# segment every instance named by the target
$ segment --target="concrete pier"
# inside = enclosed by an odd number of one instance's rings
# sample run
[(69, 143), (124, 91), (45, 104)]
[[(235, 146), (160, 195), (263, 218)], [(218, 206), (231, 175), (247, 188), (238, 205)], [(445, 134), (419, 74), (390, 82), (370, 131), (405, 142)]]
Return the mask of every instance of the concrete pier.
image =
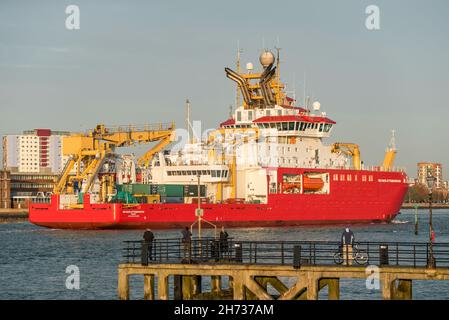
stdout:
[[(145, 266), (138, 264), (120, 264), (118, 275), (118, 298), (124, 300), (129, 299), (129, 277), (133, 275), (144, 275), (144, 298), (150, 300), (154, 299), (167, 300), (170, 296), (168, 291), (172, 290), (174, 299), (181, 300), (195, 299), (201, 296), (223, 298), (225, 292), (230, 294), (227, 298), (237, 300), (306, 300), (318, 300), (319, 291), (327, 287), (327, 298), (331, 300), (338, 300), (340, 296), (340, 279), (366, 279), (368, 275), (366, 267), (358, 266), (304, 266), (298, 269), (291, 266), (234, 264), (152, 264)], [(379, 268), (380, 294), (383, 300), (407, 300), (412, 299), (413, 280), (449, 280), (449, 268), (439, 268), (435, 269), (388, 266)], [(210, 292), (205, 294), (202, 282), (206, 278), (210, 278)], [(294, 284), (289, 287), (280, 279), (281, 277), (292, 278)], [(222, 277), (230, 277), (228, 288), (223, 288)], [(170, 276), (174, 277), (174, 285), (170, 289), (168, 280)], [(269, 293), (268, 286), (278, 292), (275, 294)], [(157, 280), (157, 295), (155, 295), (155, 280)]]

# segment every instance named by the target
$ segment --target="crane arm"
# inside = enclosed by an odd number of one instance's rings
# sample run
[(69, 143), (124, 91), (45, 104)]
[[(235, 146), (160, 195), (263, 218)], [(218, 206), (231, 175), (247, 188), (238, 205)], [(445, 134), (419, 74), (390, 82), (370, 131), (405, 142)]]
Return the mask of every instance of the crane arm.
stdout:
[[(99, 125), (87, 134), (75, 134), (63, 138), (63, 154), (71, 157), (62, 172), (54, 189), (54, 194), (60, 194), (73, 188), (74, 181), (80, 183), (87, 178), (87, 182), (83, 188), (82, 192), (88, 192), (100, 170), (106, 158), (111, 155), (116, 147), (122, 147), (132, 145), (136, 143), (148, 143), (163, 140), (155, 147), (160, 150), (172, 140), (166, 138), (174, 136), (174, 123), (166, 125), (161, 124), (151, 125), (146, 125), (141, 127), (131, 126), (112, 128), (108, 128), (103, 125)], [(76, 174), (70, 174), (76, 163), (78, 165)], [(147, 155), (148, 162), (152, 157)], [(153, 153), (159, 152), (152, 149)]]
[(175, 135), (173, 131), (171, 133), (162, 138), (162, 140), (151, 149), (138, 159), (138, 165), (148, 167), (150, 163), (151, 160), (155, 154), (161, 151), (175, 139)]
[(139, 127), (135, 126), (129, 126), (115, 127), (108, 128), (103, 125), (98, 125), (91, 133), (94, 139), (106, 141), (118, 147), (128, 146), (137, 143), (148, 143), (161, 140), (174, 131), (174, 123), (166, 124), (147, 125)]
[(332, 150), (331, 150), (333, 153), (340, 152), (352, 157), (353, 163), (354, 168), (357, 170), (361, 170), (361, 159), (359, 146), (357, 144), (349, 143), (334, 143), (332, 146)]

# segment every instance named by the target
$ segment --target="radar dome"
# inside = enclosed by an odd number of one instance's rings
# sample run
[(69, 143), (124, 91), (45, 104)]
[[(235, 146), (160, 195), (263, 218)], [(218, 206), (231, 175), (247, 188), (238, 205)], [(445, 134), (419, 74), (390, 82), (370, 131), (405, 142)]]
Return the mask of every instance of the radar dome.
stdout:
[(273, 53), (269, 51), (264, 51), (260, 56), (259, 60), (261, 64), (264, 68), (268, 67), (269, 65), (275, 62), (275, 57)]
[(320, 102), (316, 101), (313, 103), (313, 108), (315, 111), (319, 111), (321, 107), (321, 106)]

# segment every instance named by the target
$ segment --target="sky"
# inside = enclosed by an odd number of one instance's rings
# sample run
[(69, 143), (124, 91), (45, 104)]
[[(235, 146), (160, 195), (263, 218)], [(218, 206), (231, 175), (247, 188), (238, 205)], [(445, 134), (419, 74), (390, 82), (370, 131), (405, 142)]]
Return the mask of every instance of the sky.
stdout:
[[(449, 21), (449, 2), (445, 0), (418, 1), (414, 0), (274, 1), (126, 1), (60, 0), (48, 1), (0, 0), (0, 135), (17, 133), (34, 128), (50, 128), (56, 130), (84, 131), (100, 123), (109, 125), (138, 124), (175, 121), (178, 127), (184, 127), (186, 97), (190, 99), (193, 119), (202, 121), (203, 128), (213, 128), (228, 118), (229, 105), (235, 104), (235, 85), (224, 75), (224, 67), (234, 68), (238, 44), (242, 51), (242, 65), (251, 62), (258, 67), (258, 57), (263, 48), (281, 47), (281, 77), (290, 90), (294, 90), (298, 100), (303, 101), (305, 73), (307, 95), (321, 103), (322, 108), (337, 124), (328, 142), (353, 142), (360, 145), (365, 164), (380, 165), (392, 131), (396, 130), (397, 157), (395, 165), (405, 167), (410, 177), (416, 177), (416, 163), (422, 161), (442, 162), (445, 179), (449, 179)], [(80, 30), (66, 29), (67, 5), (77, 5), (80, 10)], [(370, 4), (379, 7), (380, 30), (368, 30), (365, 24), (368, 15), (365, 11)]]

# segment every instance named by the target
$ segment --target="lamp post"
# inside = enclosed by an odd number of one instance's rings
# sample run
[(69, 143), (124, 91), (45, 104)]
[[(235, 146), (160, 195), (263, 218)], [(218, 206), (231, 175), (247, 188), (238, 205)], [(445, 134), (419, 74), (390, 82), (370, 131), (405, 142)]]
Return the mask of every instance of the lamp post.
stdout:
[(427, 176), (427, 183), (429, 190), (429, 254), (427, 266), (429, 268), (435, 268), (436, 266), (435, 259), (433, 253), (433, 241), (432, 237), (433, 233), (432, 214), (432, 213), (433, 191), (435, 179), (432, 172), (429, 169)]

